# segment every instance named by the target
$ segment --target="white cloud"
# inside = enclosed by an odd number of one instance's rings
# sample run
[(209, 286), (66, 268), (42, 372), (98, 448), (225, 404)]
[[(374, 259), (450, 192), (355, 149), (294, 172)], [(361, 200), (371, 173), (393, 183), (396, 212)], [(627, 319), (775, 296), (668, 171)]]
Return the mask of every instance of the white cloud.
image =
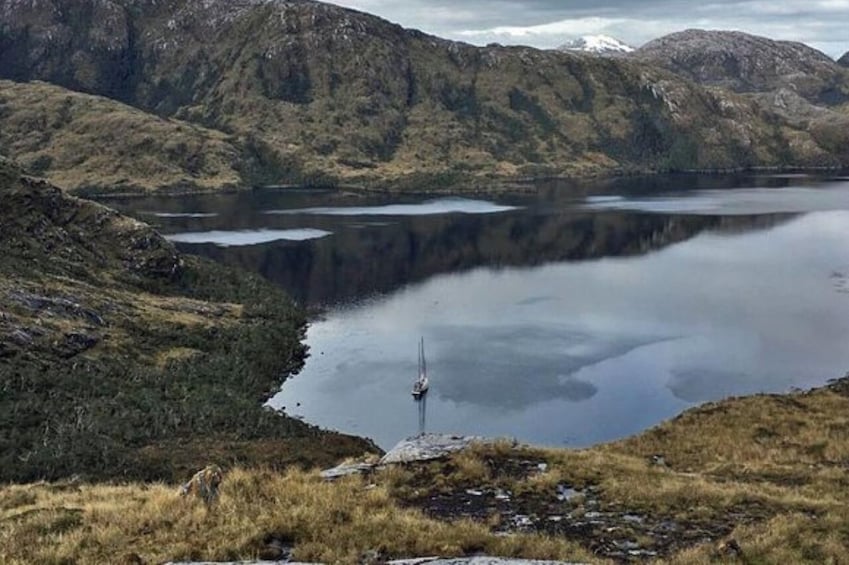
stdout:
[(662, 35), (690, 28), (737, 30), (778, 39), (798, 41), (817, 47), (836, 57), (849, 50), (849, 0), (709, 0), (703, 4), (681, 0), (577, 0), (566, 2), (559, 0), (408, 0), (402, 2), (383, 0), (339, 0), (340, 4), (380, 15), (398, 23), (444, 37), (479, 44), (494, 42), (550, 48), (581, 35), (607, 34), (637, 46)]
[(616, 25), (626, 22), (628, 20), (592, 17), (587, 18), (563, 20), (539, 25), (527, 26), (501, 26), (486, 30), (461, 30), (457, 35), (470, 38), (488, 35), (519, 38), (550, 36), (582, 35), (587, 34), (599, 33)]

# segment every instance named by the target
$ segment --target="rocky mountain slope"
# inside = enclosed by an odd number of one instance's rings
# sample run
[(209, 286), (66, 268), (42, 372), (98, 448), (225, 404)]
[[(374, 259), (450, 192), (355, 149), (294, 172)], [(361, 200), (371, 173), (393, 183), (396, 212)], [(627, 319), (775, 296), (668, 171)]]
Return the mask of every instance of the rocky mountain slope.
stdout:
[(229, 133), (251, 151), (253, 178), (268, 182), (320, 183), (353, 182), (400, 189), (444, 185), (466, 188), (489, 187), (493, 178), (593, 174), (639, 170), (731, 168), (757, 166), (834, 166), (845, 162), (845, 151), (764, 105), (724, 91), (708, 90), (644, 63), (514, 47), (474, 47), (407, 30), (370, 15), (312, 1), (256, 0), (233, 2), (222, 0), (0, 0), (0, 77), (15, 81), (44, 80), (69, 89), (106, 96), (147, 112)]
[(62, 187), (78, 192), (129, 192), (153, 190), (200, 190), (242, 185), (244, 181), (242, 167), (246, 150), (231, 136), (193, 124), (156, 116), (103, 97), (83, 94), (40, 82), (22, 83), (0, 80), (0, 152), (20, 162), (30, 171), (46, 176)]
[(811, 103), (828, 106), (849, 102), (849, 71), (838, 65), (827, 55), (803, 44), (785, 41), (777, 41), (740, 32), (722, 31), (686, 30), (651, 41), (634, 52), (635, 58), (667, 69), (701, 84), (721, 87), (740, 93), (772, 92), (784, 89), (790, 90)]
[(849, 52), (847, 52), (841, 57), (837, 60), (837, 63), (844, 67), (849, 67)]
[(359, 454), (372, 448), (367, 441), (326, 433), (261, 407), (263, 401), (276, 391), (285, 375), (300, 368), (305, 352), (301, 344), (304, 322), (301, 312), (271, 283), (181, 254), (150, 227), (97, 204), (67, 196), (44, 181), (24, 175), (16, 165), (0, 157), (0, 365), (0, 482), (71, 476), (100, 477), (174, 478), (204, 464), (216, 453), (229, 460), (279, 465), (294, 461), (332, 461), (340, 455)]

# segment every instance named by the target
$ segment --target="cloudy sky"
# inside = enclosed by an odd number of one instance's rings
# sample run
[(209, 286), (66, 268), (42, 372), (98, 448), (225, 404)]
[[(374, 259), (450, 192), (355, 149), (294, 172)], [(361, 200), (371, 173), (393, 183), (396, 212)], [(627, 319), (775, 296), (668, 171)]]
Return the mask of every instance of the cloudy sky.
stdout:
[(445, 37), (480, 44), (495, 42), (506, 44), (523, 44), (546, 48), (556, 46), (569, 39), (588, 34), (604, 34), (611, 35), (635, 46), (670, 32), (693, 28), (738, 30), (779, 39), (802, 41), (836, 57), (849, 50), (849, 0), (706, 0), (702, 2), (687, 0), (355, 0), (331, 0), (335, 3), (379, 15), (395, 22)]

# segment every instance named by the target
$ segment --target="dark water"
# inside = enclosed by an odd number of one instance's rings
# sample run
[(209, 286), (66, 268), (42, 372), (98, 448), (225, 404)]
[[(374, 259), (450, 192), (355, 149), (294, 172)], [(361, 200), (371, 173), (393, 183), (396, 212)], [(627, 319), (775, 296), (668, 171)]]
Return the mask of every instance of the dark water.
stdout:
[(511, 437), (548, 445), (587, 445), (636, 433), (695, 404), (732, 395), (818, 385), (849, 371), (849, 179), (793, 176), (721, 177), (678, 176), (566, 185), (554, 183), (539, 186), (535, 194), (487, 198), (365, 197), (329, 192), (259, 192), (235, 195), (117, 201), (111, 203), (159, 226), (186, 250), (262, 273), (309, 306), (324, 309), (307, 334), (312, 355), (302, 373), (287, 382), (272, 404), (321, 426), (371, 437), (385, 447), (418, 430), (421, 416), (409, 394), (416, 371), (418, 337), (425, 337), (431, 382), (426, 415), (427, 430)]

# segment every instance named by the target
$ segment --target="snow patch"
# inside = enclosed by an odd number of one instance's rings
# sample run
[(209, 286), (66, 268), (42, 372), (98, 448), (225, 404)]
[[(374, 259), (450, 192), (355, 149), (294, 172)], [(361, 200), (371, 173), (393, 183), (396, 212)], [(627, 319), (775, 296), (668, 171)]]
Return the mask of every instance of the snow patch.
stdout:
[(612, 37), (604, 35), (586, 35), (570, 41), (559, 47), (558, 50), (565, 51), (577, 51), (598, 54), (621, 53), (629, 53), (634, 51), (634, 48)]

